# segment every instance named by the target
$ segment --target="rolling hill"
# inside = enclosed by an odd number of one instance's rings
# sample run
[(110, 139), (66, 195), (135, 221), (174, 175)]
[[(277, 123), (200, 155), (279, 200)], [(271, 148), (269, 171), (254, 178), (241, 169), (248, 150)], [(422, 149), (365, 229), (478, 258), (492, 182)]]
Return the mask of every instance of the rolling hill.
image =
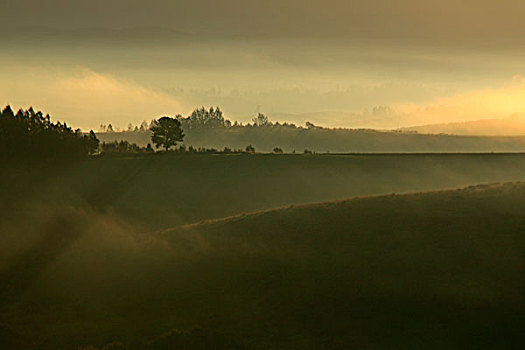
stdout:
[(283, 206), (341, 199), (357, 196), (374, 195), (396, 192), (425, 191), (461, 187), (482, 183), (518, 181), (525, 178), (525, 154), (377, 154), (373, 155), (235, 154), (178, 154), (168, 155), (103, 157), (57, 166), (4, 167), (0, 173), (0, 231), (5, 217), (25, 224), (33, 222), (37, 228), (40, 221), (61, 212), (64, 207), (85, 208), (115, 215), (125, 222), (151, 230), (254, 211)]
[[(523, 328), (525, 320), (525, 256), (525, 183), (509, 183), (501, 185), (472, 186), (465, 189), (400, 195), (387, 195), (288, 207), (237, 215), (148, 233), (137, 233), (129, 226), (108, 214), (71, 210), (47, 224), (54, 233), (58, 227), (68, 239), (18, 250), (25, 253), (2, 267), (3, 296), (0, 310), (0, 343), (5, 348), (72, 348), (90, 345), (98, 347), (118, 341), (134, 349), (202, 348), (291, 349), (330, 349), (353, 348), (386, 349), (429, 348), (437, 349), (490, 348), (520, 349), (524, 347)], [(112, 349), (124, 349), (113, 343)]]
[[(321, 153), (439, 153), (500, 152), (525, 152), (525, 136), (491, 136), (459, 135), (451, 130), (450, 133), (455, 135), (439, 135), (438, 129), (406, 129), (395, 131), (384, 131), (355, 129), (296, 128), (280, 126), (281, 127), (242, 127), (198, 129), (184, 130), (186, 136), (184, 140), (184, 146), (211, 148), (222, 150), (226, 147), (244, 150), (247, 145), (253, 145), (257, 152), (271, 152), (275, 147), (279, 147), (288, 153), (296, 152), (301, 154), (305, 149)], [(151, 142), (151, 135), (149, 131), (130, 131), (128, 132), (96, 133), (102, 142), (110, 142), (124, 140), (143, 146)]]

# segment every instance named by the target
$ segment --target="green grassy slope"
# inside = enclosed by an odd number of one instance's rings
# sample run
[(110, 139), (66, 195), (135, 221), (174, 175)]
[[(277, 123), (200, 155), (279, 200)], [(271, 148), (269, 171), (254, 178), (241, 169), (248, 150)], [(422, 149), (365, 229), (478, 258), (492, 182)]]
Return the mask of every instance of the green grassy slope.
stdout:
[[(523, 328), (525, 321), (525, 183), (514, 183), (440, 192), (372, 197), (283, 208), (207, 221), (152, 233), (137, 233), (125, 223), (110, 215), (72, 209), (45, 223), (46, 231), (31, 234), (36, 237), (53, 239), (54, 243), (32, 246), (18, 242), (18, 256), (2, 263), (2, 301), (0, 309), (1, 344), (6, 348), (75, 348), (79, 345), (100, 345), (119, 340), (134, 349), (205, 348), (288, 349), (367, 348), (376, 349), (436, 348), (524, 348)], [(56, 240), (57, 231), (68, 239)]]

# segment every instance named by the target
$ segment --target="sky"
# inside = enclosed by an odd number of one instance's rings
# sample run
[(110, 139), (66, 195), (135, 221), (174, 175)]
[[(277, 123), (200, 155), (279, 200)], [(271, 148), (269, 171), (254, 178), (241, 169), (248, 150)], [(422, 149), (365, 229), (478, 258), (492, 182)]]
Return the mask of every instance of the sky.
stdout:
[(220, 105), (230, 119), (247, 122), (260, 111), (272, 118), (301, 124), (308, 120), (325, 126), (391, 128), (412, 125), (506, 117), (511, 114), (525, 112), (525, 21), (525, 2), (509, 0), (492, 1), (340, 0), (223, 1), (111, 0), (100, 1), (42, 0), (0, 0), (0, 104), (27, 107), (31, 105), (84, 130), (108, 123), (122, 127), (166, 115), (187, 114), (197, 106)]

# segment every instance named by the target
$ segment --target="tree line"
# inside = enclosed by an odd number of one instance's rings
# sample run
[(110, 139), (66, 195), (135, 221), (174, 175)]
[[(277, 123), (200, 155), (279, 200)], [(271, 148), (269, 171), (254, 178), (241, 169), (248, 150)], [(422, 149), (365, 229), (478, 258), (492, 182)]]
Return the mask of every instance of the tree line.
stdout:
[[(225, 118), (222, 110), (218, 107), (211, 106), (210, 108), (201, 107), (197, 108), (189, 115), (185, 117), (180, 114), (175, 115), (173, 118), (178, 120), (184, 130), (220, 128), (240, 128), (263, 127), (279, 127), (297, 129), (302, 129), (323, 128), (307, 121), (303, 127), (292, 123), (283, 122), (285, 123), (275, 122), (271, 121), (264, 113), (258, 113), (256, 117), (252, 118), (251, 122), (245, 123), (235, 121), (233, 122)], [(100, 124), (100, 131), (109, 133), (118, 132), (141, 132), (150, 130), (156, 121), (155, 119), (149, 122), (144, 121), (139, 125), (134, 125), (129, 123), (127, 129), (119, 129), (110, 124)]]
[(99, 141), (92, 129), (87, 135), (79, 129), (74, 130), (65, 123), (51, 121), (49, 114), (44, 115), (41, 111), (35, 112), (31, 106), (28, 110), (19, 109), (15, 114), (9, 104), (1, 111), (0, 118), (0, 160), (24, 160), (76, 158), (83, 157), (97, 153), (99, 149)]
[[(175, 147), (178, 142), (183, 142), (185, 136), (183, 130), (182, 121), (178, 118), (171, 118), (166, 116), (152, 122), (150, 130), (152, 132), (151, 139), (157, 148), (163, 147), (167, 152), (171, 147)], [(209, 121), (209, 123), (217, 122), (218, 123), (224, 121), (221, 111), (217, 108), (216, 110), (210, 109), (209, 113), (201, 116), (203, 122)], [(240, 150), (232, 150), (226, 146), (223, 151), (223, 153), (233, 153), (238, 152), (255, 153), (255, 149), (251, 144), (246, 147), (244, 151)], [(272, 153), (282, 154), (283, 150), (279, 147), (275, 147)], [(214, 149), (198, 150), (202, 152), (218, 152)], [(178, 150), (180, 152), (186, 151), (185, 146), (180, 146)], [(189, 152), (196, 151), (191, 146), (188, 150)], [(148, 144), (147, 148), (151, 148), (150, 144)], [(203, 108), (201, 111), (206, 112)]]
[[(35, 112), (31, 106), (28, 110), (20, 109), (15, 114), (9, 104), (0, 113), (0, 160), (32, 160), (67, 159), (83, 157), (100, 153), (142, 153), (155, 152), (150, 142), (145, 148), (124, 140), (100, 143), (93, 129), (88, 133), (84, 133), (79, 129), (73, 129), (64, 122), (52, 122), (49, 114), (44, 115), (41, 111)], [(154, 120), (146, 127), (146, 123), (142, 124), (140, 130), (149, 130), (151, 134), (151, 141), (157, 149), (161, 148), (167, 151), (174, 147), (174, 152), (195, 153), (255, 153), (255, 149), (251, 144), (242, 149), (234, 149), (227, 147), (223, 149), (187, 147), (181, 144), (184, 139), (184, 129), (234, 127), (231, 122), (225, 119), (221, 110), (213, 107), (207, 109), (203, 108), (196, 109), (187, 119), (179, 115), (172, 117), (162, 117)], [(253, 120), (254, 126), (275, 126), (261, 113)], [(272, 153), (284, 153), (280, 147), (275, 147)]]
[[(122, 141), (104, 142), (101, 145), (101, 150), (102, 154), (116, 154), (114, 153), (129, 154), (152, 153), (156, 151), (149, 144), (143, 148), (135, 143), (131, 143), (126, 140), (120, 140)], [(182, 144), (170, 150), (171, 153), (178, 153), (191, 154), (195, 153), (202, 154), (227, 154), (250, 153), (254, 153), (256, 152), (255, 148), (251, 145), (246, 146), (245, 149), (225, 147), (223, 149), (219, 149), (211, 147), (200, 147), (186, 146)], [(274, 149), (274, 153), (283, 153), (282, 149), (276, 147), (277, 152)]]

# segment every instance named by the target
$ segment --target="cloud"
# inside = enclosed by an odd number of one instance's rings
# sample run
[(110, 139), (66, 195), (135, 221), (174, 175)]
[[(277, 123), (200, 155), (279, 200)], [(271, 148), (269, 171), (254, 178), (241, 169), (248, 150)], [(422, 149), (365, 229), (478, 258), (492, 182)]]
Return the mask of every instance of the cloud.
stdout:
[(129, 122), (137, 124), (144, 120), (149, 120), (162, 115), (173, 115), (181, 112), (181, 105), (173, 96), (147, 88), (128, 80), (119, 79), (110, 75), (102, 74), (86, 69), (81, 69), (75, 72), (65, 72), (49, 71), (45, 73), (37, 73), (31, 78), (23, 76), (19, 79), (12, 79), (13, 83), (8, 86), (0, 86), (0, 101), (5, 101), (17, 107), (27, 107), (31, 105), (48, 113), (56, 120), (66, 121), (73, 126), (87, 129), (102, 123), (113, 123), (113, 125), (126, 126)]
[(517, 75), (507, 83), (497, 88), (487, 88), (465, 92), (443, 97), (438, 97), (426, 102), (417, 103), (411, 102), (403, 102), (393, 103), (388, 106), (377, 106), (360, 111), (339, 111), (315, 112), (290, 115), (274, 113), (272, 117), (292, 120), (301, 124), (305, 119), (320, 125), (335, 127), (340, 126), (354, 128), (394, 129), (401, 127), (408, 127), (420, 125), (450, 123), (482, 120), (487, 119), (500, 119), (515, 115), (525, 115), (525, 78)]
[[(357, 85), (347, 93), (322, 94), (318, 91), (294, 94), (292, 90), (269, 95), (257, 93), (253, 96), (220, 95), (207, 96), (194, 92), (178, 94), (162, 92), (128, 79), (83, 68), (19, 64), (11, 64), (0, 70), (3, 82), (0, 86), (0, 105), (11, 104), (14, 108), (31, 106), (46, 113), (50, 113), (54, 120), (66, 121), (70, 125), (87, 130), (109, 123), (124, 129), (129, 123), (138, 124), (144, 120), (148, 121), (163, 115), (185, 114), (198, 105), (218, 104), (232, 113), (226, 115), (234, 119), (250, 116), (254, 106), (262, 103), (273, 118), (302, 124), (308, 120), (320, 125), (350, 127), (393, 128), (408, 126), (500, 118), (519, 113), (525, 113), (525, 78), (517, 76), (500, 87), (474, 90), (449, 96), (435, 98), (426, 102), (393, 102), (398, 101), (422, 100), (412, 90), (399, 94), (400, 85), (393, 85), (397, 89), (389, 88), (374, 95), (365, 85)], [(358, 101), (363, 104), (373, 105), (375, 99), (387, 99), (389, 108), (374, 108), (359, 112), (355, 107), (340, 101)]]
[(133, 26), (140, 28), (162, 26), (177, 30), (218, 35), (241, 35), (252, 36), (261, 35), (279, 38), (291, 35), (322, 35), (332, 37), (344, 36), (359, 39), (380, 39), (384, 42), (415, 42), (424, 44), (439, 42), (449, 45), (456, 41), (463, 44), (500, 45), (505, 41), (509, 47), (521, 46), (525, 28), (522, 24), (525, 2), (516, 0), (429, 0), (425, 1), (417, 0), (327, 0), (323, 1), (315, 0), (243, 0), (203, 0), (199, 1), (181, 0), (102, 0), (82, 1), (60, 0), (2, 0), (0, 4), (0, 28), (7, 29), (13, 27), (22, 28), (38, 24), (38, 29), (47, 24), (66, 30), (97, 27), (106, 28), (119, 28)]

